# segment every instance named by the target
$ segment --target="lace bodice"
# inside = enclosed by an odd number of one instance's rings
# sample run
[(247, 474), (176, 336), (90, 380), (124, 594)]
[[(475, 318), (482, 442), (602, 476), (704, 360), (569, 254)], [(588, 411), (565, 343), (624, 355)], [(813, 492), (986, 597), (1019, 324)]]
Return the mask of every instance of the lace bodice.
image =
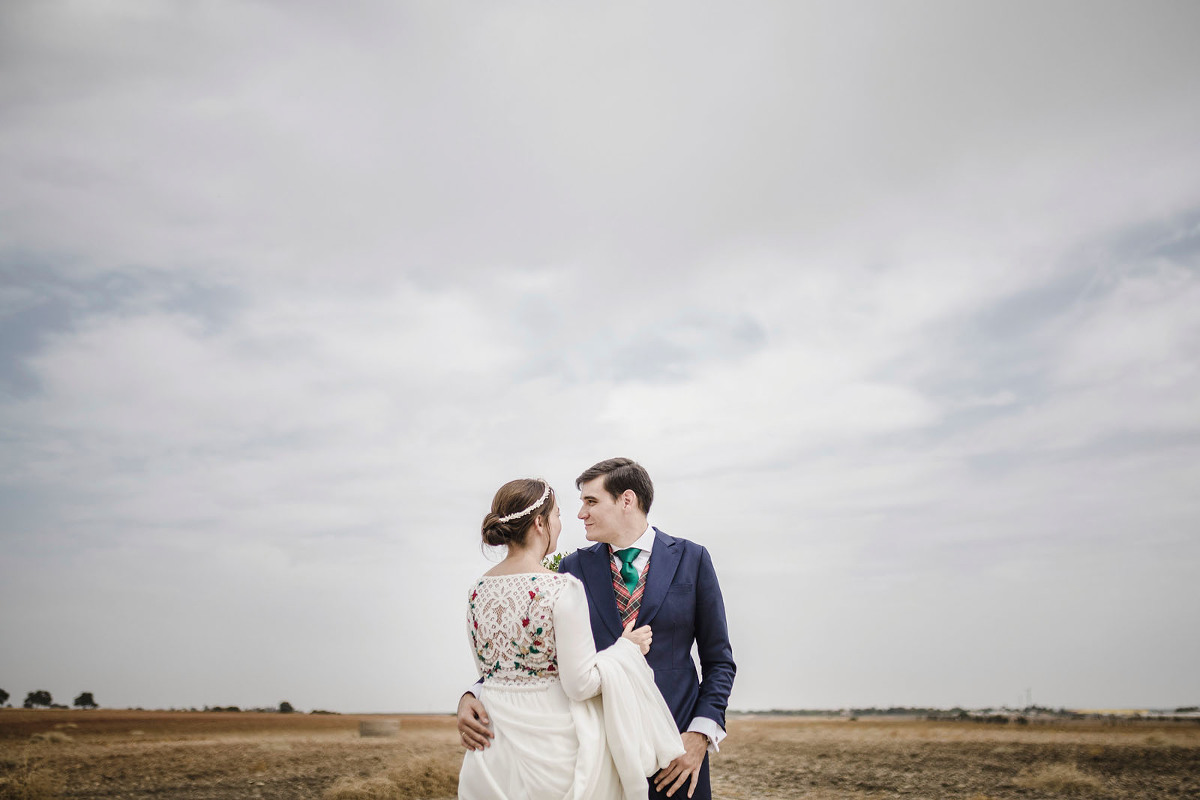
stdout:
[(472, 587), (469, 596), (467, 622), (469, 635), (479, 671), (486, 681), (509, 683), (536, 684), (559, 679), (559, 669), (554, 616), (554, 607), (568, 581), (575, 580), (569, 576), (550, 573), (526, 573), (514, 575), (484, 576)]

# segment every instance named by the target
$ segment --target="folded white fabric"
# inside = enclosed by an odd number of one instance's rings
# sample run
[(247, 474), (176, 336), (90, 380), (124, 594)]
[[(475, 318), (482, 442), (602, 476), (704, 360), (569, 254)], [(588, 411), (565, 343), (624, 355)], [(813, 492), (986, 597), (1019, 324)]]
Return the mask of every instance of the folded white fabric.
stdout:
[(601, 675), (603, 718), (609, 748), (619, 776), (623, 793), (627, 800), (645, 800), (647, 789), (647, 778), (668, 765), (675, 758), (685, 752), (679, 732), (671, 713), (654, 682), (653, 672), (634, 643), (622, 637), (612, 646), (597, 653), (597, 667)]

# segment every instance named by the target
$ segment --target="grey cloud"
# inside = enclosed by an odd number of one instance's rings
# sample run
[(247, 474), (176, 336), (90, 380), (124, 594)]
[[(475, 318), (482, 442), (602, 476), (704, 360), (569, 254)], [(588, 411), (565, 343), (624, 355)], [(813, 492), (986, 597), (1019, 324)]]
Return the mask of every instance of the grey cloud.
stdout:
[(726, 314), (710, 311), (678, 314), (669, 312), (642, 320), (640, 324), (617, 334), (617, 341), (611, 343), (612, 350), (607, 374), (616, 381), (675, 382), (687, 380), (697, 365), (722, 360), (737, 360), (761, 349), (766, 343), (766, 333), (762, 326), (747, 314)]

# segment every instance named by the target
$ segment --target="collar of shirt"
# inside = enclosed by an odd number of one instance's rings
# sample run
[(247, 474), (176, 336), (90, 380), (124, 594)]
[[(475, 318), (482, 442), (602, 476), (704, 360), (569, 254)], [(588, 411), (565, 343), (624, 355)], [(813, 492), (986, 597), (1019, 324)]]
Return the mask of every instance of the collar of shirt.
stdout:
[[(637, 547), (640, 551), (633, 561), (634, 568), (640, 573), (645, 567), (649, 560), (655, 537), (655, 532), (653, 527), (648, 524), (647, 529), (642, 534), (630, 547)], [(610, 560), (619, 568), (620, 562), (616, 555), (616, 549), (610, 546)]]

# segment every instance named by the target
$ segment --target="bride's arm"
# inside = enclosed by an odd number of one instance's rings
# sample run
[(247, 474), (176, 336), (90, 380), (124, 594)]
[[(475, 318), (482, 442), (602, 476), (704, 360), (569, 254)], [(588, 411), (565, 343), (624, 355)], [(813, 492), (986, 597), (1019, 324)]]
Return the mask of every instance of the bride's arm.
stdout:
[(477, 671), (479, 678), (467, 692), (474, 694), (476, 687), (483, 679), (484, 669), (478, 655), (477, 641), (476, 639), (477, 635), (472, 614), (467, 614), (466, 629), (468, 636), (468, 643), (471, 653), (471, 657)]
[(556, 639), (558, 669), (564, 692), (572, 699), (578, 701), (592, 697), (601, 692), (601, 683), (599, 671), (596, 665), (596, 651), (590, 625), (588, 604), (582, 584), (576, 579), (568, 578), (554, 606), (554, 627)]
[(482, 750), (490, 746), (490, 739), (495, 736), (489, 728), (490, 721), (485, 708), (476, 693), (482, 684), (484, 667), (478, 656), (474, 615), (468, 613), (467, 618), (468, 641), (472, 659), (480, 676), (479, 680), (460, 697), (457, 713), (457, 724), (463, 746), (472, 750)]

